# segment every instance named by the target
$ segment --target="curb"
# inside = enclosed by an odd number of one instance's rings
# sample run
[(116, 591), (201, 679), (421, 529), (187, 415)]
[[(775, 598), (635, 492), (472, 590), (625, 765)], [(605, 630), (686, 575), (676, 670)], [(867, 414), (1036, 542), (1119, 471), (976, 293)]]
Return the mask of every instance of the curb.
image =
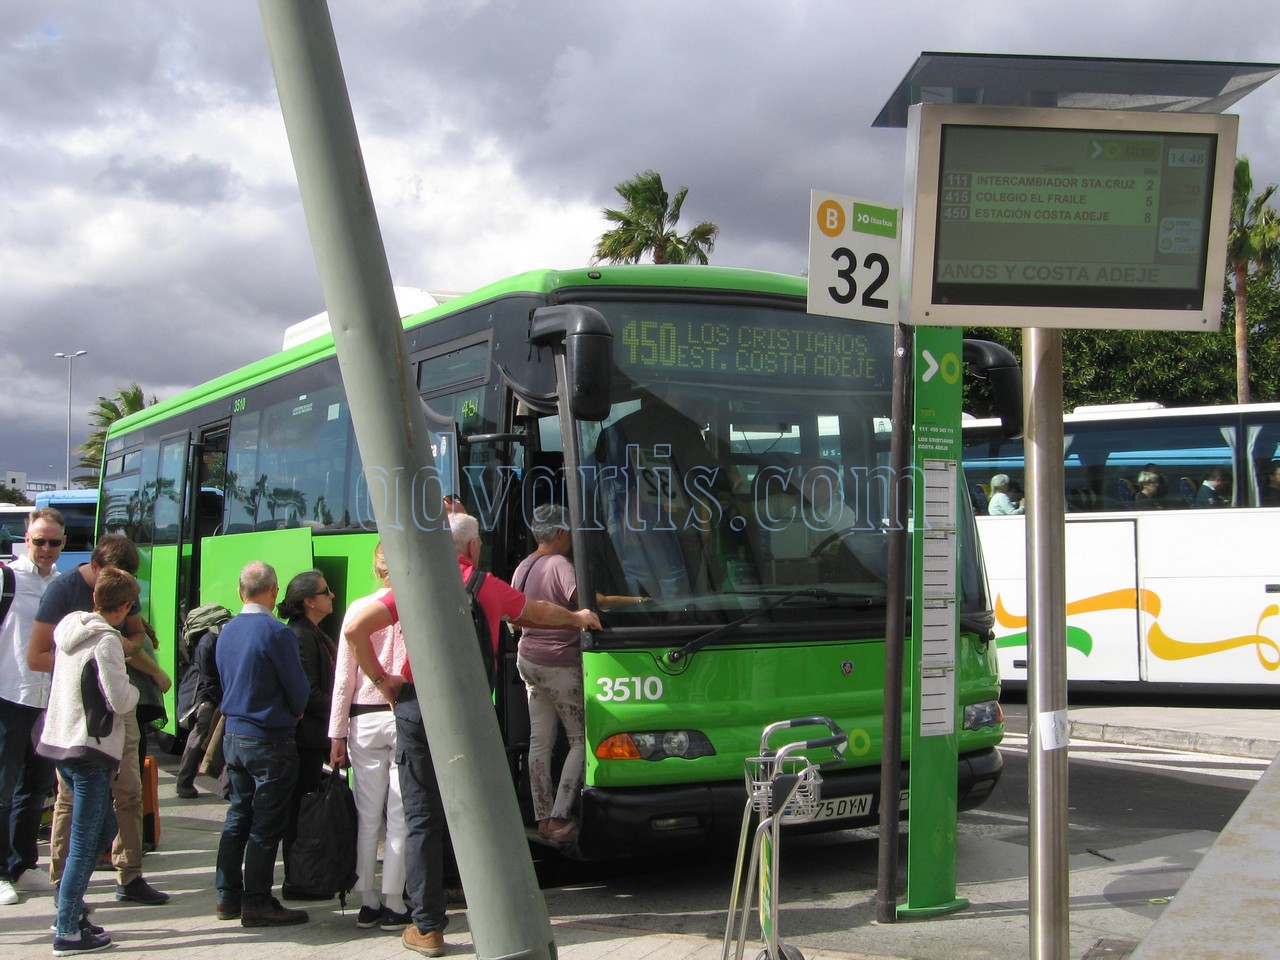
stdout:
[(1077, 739), (1170, 749), (1254, 759), (1273, 760), (1280, 751), (1280, 741), (1260, 738), (1237, 737), (1214, 734), (1071, 720), (1070, 725), (1070, 736)]

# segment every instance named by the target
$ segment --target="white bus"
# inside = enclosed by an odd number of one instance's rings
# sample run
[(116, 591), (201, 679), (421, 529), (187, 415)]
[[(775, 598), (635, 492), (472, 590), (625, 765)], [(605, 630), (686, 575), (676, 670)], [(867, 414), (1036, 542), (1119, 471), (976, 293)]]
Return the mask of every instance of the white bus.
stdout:
[(27, 517), (33, 508), (29, 505), (20, 505), (5, 503), (0, 505), (0, 563), (24, 552), (24, 540)]
[[(1280, 442), (1280, 403), (1197, 408), (1165, 409), (1152, 405), (1081, 408), (1064, 418), (1066, 528), (1067, 670), (1072, 688), (1117, 682), (1186, 691), (1211, 684), (1280, 689)], [(980, 517), (978, 527), (996, 610), (996, 632), (1002, 680), (1024, 685), (1027, 673), (1027, 600), (1025, 558), (1025, 516), (985, 516), (991, 478), (1001, 474), (1026, 487), (1022, 441), (1000, 438), (994, 420), (965, 422), (964, 470)]]

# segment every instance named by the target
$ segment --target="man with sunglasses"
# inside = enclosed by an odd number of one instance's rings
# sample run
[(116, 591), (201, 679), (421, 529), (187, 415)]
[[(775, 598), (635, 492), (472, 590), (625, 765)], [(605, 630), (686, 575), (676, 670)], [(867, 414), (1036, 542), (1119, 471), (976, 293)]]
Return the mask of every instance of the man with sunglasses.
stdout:
[(35, 869), (38, 860), (37, 833), (45, 801), (56, 780), (52, 762), (34, 752), (32, 732), (48, 704), (50, 675), (27, 667), (27, 642), (42, 594), (57, 575), (55, 565), (64, 545), (65, 521), (57, 509), (45, 508), (30, 513), (25, 539), (27, 552), (8, 565), (5, 580), (6, 593), (12, 590), (8, 611), (0, 622), (0, 905), (19, 904), (22, 892), (48, 892), (52, 887)]

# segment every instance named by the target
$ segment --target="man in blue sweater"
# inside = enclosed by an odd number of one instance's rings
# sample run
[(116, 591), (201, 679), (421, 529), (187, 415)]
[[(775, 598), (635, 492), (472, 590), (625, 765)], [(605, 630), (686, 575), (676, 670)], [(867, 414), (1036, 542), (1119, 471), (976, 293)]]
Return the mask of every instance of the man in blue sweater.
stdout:
[(241, 613), (226, 623), (219, 636), (215, 659), (223, 688), (221, 707), (225, 722), (223, 749), (232, 794), (216, 857), (217, 919), (239, 919), (244, 927), (278, 926), (307, 922), (307, 912), (284, 907), (271, 893), (276, 854), (285, 830), (298, 765), (293, 729), (307, 702), (310, 688), (300, 661), (296, 635), (272, 614), (280, 587), (273, 567), (257, 561), (242, 569), (238, 591), (244, 603)]

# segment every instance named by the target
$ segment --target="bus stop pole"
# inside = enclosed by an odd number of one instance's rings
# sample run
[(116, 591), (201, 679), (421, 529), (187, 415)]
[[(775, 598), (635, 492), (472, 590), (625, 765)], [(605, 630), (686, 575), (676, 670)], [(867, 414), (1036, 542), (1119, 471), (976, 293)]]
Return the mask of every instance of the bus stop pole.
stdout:
[(1029, 328), (1023, 333), (1024, 391), (1027, 405), (1025, 444), (1027, 489), (1026, 532), (1028, 601), (1028, 659), (1029, 854), (1030, 960), (1067, 960), (1069, 953), (1069, 871), (1067, 833), (1067, 772), (1069, 729), (1067, 713), (1065, 591), (1065, 497), (1063, 468), (1062, 337), (1060, 329)]
[(912, 395), (912, 328), (900, 323), (895, 328), (893, 365), (892, 426), (890, 453), (892, 512), (887, 548), (888, 580), (886, 591), (885, 652), (877, 890), (876, 918), (879, 923), (896, 923), (902, 743), (902, 724), (905, 652), (908, 525), (912, 503), (903, 490), (911, 459), (913, 406)]
[(480, 960), (556, 957), (545, 901), (537, 884), (483, 666), (477, 654), (469, 609), (437, 488), (425, 417), (409, 375), (405, 341), (327, 6), (314, 0), (259, 0), (262, 19), (347, 398), (396, 595), (407, 650), (424, 694), (419, 700), (459, 866), (468, 896), (469, 925)]

